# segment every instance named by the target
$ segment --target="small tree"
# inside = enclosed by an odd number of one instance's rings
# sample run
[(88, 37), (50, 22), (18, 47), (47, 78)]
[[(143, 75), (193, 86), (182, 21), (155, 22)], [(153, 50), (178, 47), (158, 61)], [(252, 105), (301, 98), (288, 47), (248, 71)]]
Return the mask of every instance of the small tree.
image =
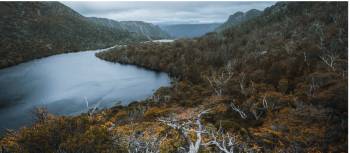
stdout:
[(149, 138), (145, 138), (140, 132), (136, 132), (131, 136), (129, 137), (128, 144), (128, 152), (131, 153), (159, 153), (160, 151), (160, 146), (167, 136), (163, 137), (157, 137), (154, 135), (150, 136)]
[(246, 89), (245, 91), (246, 86), (245, 88), (246, 78), (246, 74), (243, 72), (242, 71), (239, 75), (239, 83), (241, 91), (241, 93), (245, 95), (246, 93)]
[(220, 73), (213, 73), (211, 77), (207, 77), (207, 79), (210, 85), (213, 89), (216, 94), (216, 95), (220, 96), (224, 93), (223, 92), (225, 86), (232, 77), (233, 76), (232, 65), (230, 61), (226, 66), (224, 71), (223, 71)]
[(253, 148), (248, 146), (248, 143), (247, 143), (240, 141), (238, 135), (232, 134), (231, 134), (228, 132), (224, 132), (220, 123), (220, 126), (218, 130), (211, 130), (207, 133), (209, 133), (209, 137), (207, 142), (202, 145), (208, 146), (213, 145), (219, 150), (219, 152), (227, 153), (231, 153), (250, 152), (254, 152), (258, 149), (257, 148)]
[(238, 113), (239, 113), (239, 114), (242, 119), (246, 119), (247, 117), (247, 116), (239, 107), (234, 104), (235, 102), (234, 98), (231, 103), (231, 107), (233, 110), (234, 111)]
[(95, 104), (91, 106), (90, 107), (89, 102), (85, 96), (84, 97), (84, 101), (85, 101), (88, 113), (89, 116), (91, 116), (97, 111), (98, 107), (102, 102), (103, 101), (99, 101)]
[(329, 54), (321, 56), (320, 57), (320, 58), (323, 62), (324, 63), (334, 72), (336, 71), (336, 61), (338, 60), (339, 56), (337, 54), (333, 53), (334, 54)]
[(234, 151), (237, 146), (235, 139), (235, 138), (228, 133), (224, 133), (220, 128), (218, 131), (211, 131), (209, 135), (210, 135), (210, 139), (207, 143), (203, 144), (207, 146), (210, 145), (214, 145), (221, 151), (219, 152), (230, 153), (234, 153)]
[(263, 116), (265, 108), (264, 110), (264, 108), (260, 108), (258, 107), (258, 103), (254, 103), (250, 109), (251, 112), (255, 118), (257, 120), (261, 119), (262, 115)]

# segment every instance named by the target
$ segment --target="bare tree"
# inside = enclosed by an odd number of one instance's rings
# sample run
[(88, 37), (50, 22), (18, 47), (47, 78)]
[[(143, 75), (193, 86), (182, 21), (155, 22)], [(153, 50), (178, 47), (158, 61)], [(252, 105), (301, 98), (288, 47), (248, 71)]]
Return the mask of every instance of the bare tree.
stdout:
[(335, 68), (336, 64), (336, 60), (338, 60), (339, 56), (337, 54), (333, 53), (334, 54), (329, 54), (321, 56), (320, 57), (320, 58), (323, 62), (324, 63), (331, 68), (332, 71), (336, 71), (336, 66)]
[(250, 109), (251, 112), (255, 118), (257, 120), (261, 119), (261, 118), (263, 115), (264, 111), (262, 111), (266, 109), (258, 107), (258, 103), (254, 103)]
[(231, 134), (228, 132), (224, 132), (224, 131), (221, 126), (221, 122), (218, 130), (211, 130), (208, 132), (209, 136), (208, 141), (202, 145), (208, 146), (213, 145), (221, 152), (227, 153), (231, 153), (238, 152), (238, 153), (245, 152), (254, 152), (254, 148), (249, 147), (247, 143), (240, 141), (238, 136), (233, 134)]
[(85, 96), (84, 97), (84, 101), (85, 101), (88, 112), (88, 115), (91, 116), (95, 113), (98, 108), (98, 106), (103, 102), (101, 100), (99, 101), (95, 104), (91, 106), (90, 107), (89, 102)]
[(53, 153), (67, 153), (67, 151), (63, 150), (65, 149), (59, 148)]
[(228, 153), (233, 153), (237, 145), (234, 137), (229, 134), (230, 133), (225, 133), (220, 129), (217, 131), (211, 131), (209, 135), (210, 135), (210, 141), (204, 144), (206, 146), (211, 145), (215, 145), (221, 152)]
[[(171, 127), (179, 132), (185, 139), (188, 145), (188, 147), (189, 148), (185, 149), (187, 153), (197, 153), (199, 150), (202, 143), (202, 134), (206, 132), (202, 123), (201, 122), (201, 116), (209, 112), (209, 110), (204, 110), (206, 111), (201, 111), (194, 119), (190, 119), (182, 122), (174, 118), (163, 118), (157, 119), (161, 122)], [(194, 141), (193, 142), (189, 134), (192, 132), (194, 132), (196, 135), (196, 140)]]
[(210, 85), (213, 89), (216, 94), (216, 95), (220, 96), (224, 93), (223, 92), (225, 86), (232, 77), (233, 75), (233, 71), (232, 71), (234, 63), (230, 62), (225, 66), (225, 70), (220, 73), (219, 74), (215, 73), (210, 77), (207, 77), (207, 79)]
[(268, 109), (268, 104), (266, 99), (266, 95), (264, 95), (263, 97), (262, 104), (263, 102), (263, 107), (266, 109)]
[(128, 142), (129, 142), (128, 147), (129, 148), (128, 151), (130, 153), (159, 153), (160, 151), (160, 146), (167, 136), (163, 137), (158, 137), (154, 135), (149, 137), (150, 138), (146, 138), (139, 132), (140, 133), (135, 132), (131, 137), (130, 135)]
[(241, 93), (245, 95), (246, 93), (245, 87), (246, 79), (246, 74), (243, 72), (242, 71), (239, 75), (239, 81), (241, 92)]
[(262, 100), (263, 108), (269, 111), (273, 111), (274, 110), (276, 105), (274, 105), (276, 104), (270, 101), (268, 101), (266, 97), (268, 96), (264, 95)]
[(247, 116), (239, 107), (234, 104), (235, 102), (234, 98), (231, 103), (231, 107), (235, 112), (239, 113), (239, 114), (242, 119), (246, 119), (247, 117)]

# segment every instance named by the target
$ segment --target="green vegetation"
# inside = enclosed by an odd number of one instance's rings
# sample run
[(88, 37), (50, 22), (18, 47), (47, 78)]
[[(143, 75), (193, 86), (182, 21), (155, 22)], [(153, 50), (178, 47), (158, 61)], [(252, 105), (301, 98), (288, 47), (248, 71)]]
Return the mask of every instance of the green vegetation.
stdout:
[[(145, 149), (162, 152), (215, 152), (224, 151), (223, 146), (236, 152), (347, 152), (347, 104), (347, 64), (348, 36), (347, 13), (348, 7), (346, 2), (280, 2), (267, 9), (258, 17), (228, 29), (220, 33), (211, 33), (199, 38), (178, 40), (172, 43), (138, 43), (96, 54), (98, 57), (109, 61), (135, 65), (169, 73), (174, 79), (172, 86), (159, 89), (152, 98), (139, 102), (104, 110), (91, 115), (85, 114), (75, 117), (60, 117), (39, 113), (37, 123), (31, 127), (22, 129), (17, 132), (9, 132), (0, 142), (2, 152), (124, 152)], [(222, 143), (224, 141), (233, 143)]]
[[(129, 42), (138, 42), (150, 39), (157, 39), (167, 37), (166, 33), (162, 32), (160, 28), (147, 23), (141, 22), (121, 23), (112, 20), (97, 18), (88, 18), (83, 16), (64, 5), (58, 2), (2, 2), (0, 5), (1, 14), (0, 19), (0, 31), (2, 32), (0, 36), (0, 68), (7, 67), (37, 58), (48, 56), (61, 53), (88, 50), (98, 49), (110, 47), (119, 44), (125, 44)], [(128, 29), (124, 28), (132, 23), (134, 26)], [(149, 33), (140, 33), (141, 28)]]
[(103, 18), (89, 17), (88, 19), (92, 22), (96, 23), (97, 24), (111, 28), (122, 29), (128, 31), (133, 37), (138, 38), (142, 40), (150, 40), (148, 39), (155, 40), (169, 38), (170, 36), (164, 31), (157, 26), (150, 23), (148, 23), (141, 21), (116, 21), (108, 19)]

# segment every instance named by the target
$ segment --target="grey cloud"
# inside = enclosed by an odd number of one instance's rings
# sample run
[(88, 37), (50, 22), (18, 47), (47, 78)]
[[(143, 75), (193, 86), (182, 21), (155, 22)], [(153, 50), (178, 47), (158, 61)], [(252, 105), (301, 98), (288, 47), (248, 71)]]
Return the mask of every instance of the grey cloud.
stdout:
[(127, 1), (119, 2), (71, 2), (64, 1), (62, 3), (70, 7), (85, 16), (89, 16), (98, 17), (108, 18), (120, 21), (133, 20), (139, 20), (154, 23), (200, 23), (223, 22), (228, 18), (228, 16), (238, 11), (242, 11), (244, 12), (251, 9), (257, 9), (262, 10), (274, 4), (276, 2), (241, 2), (237, 1), (227, 2), (187, 2), (183, 1), (173, 2), (168, 1), (147, 2), (132, 2), (134, 1), (126, 2)]

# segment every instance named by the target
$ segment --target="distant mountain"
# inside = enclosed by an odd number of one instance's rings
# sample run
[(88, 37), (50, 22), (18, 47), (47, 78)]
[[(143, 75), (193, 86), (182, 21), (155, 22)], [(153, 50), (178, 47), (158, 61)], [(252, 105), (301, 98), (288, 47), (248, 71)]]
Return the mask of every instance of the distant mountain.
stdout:
[(158, 39), (169, 38), (170, 36), (167, 32), (163, 31), (160, 27), (152, 24), (141, 21), (120, 21), (122, 28), (128, 30), (129, 32), (133, 32), (139, 34), (145, 35), (146, 36), (150, 39)]
[(258, 16), (263, 12), (256, 9), (251, 9), (245, 13), (241, 12), (242, 11), (237, 12), (229, 17), (227, 21), (218, 27), (217, 26), (216, 31), (221, 31), (228, 28), (239, 24), (243, 22)]
[(125, 30), (129, 32), (135, 36), (144, 38), (145, 39), (153, 39), (151, 40), (158, 39), (170, 38), (169, 34), (164, 31), (157, 26), (150, 23), (148, 23), (141, 21), (120, 21), (120, 22), (113, 20), (102, 18), (91, 17), (88, 19), (97, 24), (99, 24), (112, 28), (121, 29)]
[(89, 20), (94, 23), (97, 24), (111, 28), (122, 29), (122, 27), (118, 21), (113, 20), (105, 18), (89, 17), (88, 16), (88, 20)]
[(189, 38), (198, 37), (210, 32), (214, 31), (217, 27), (221, 25), (220, 23), (212, 23), (208, 24), (183, 24), (165, 25), (160, 25), (161, 29), (162, 29), (170, 34), (170, 36), (177, 38)]

